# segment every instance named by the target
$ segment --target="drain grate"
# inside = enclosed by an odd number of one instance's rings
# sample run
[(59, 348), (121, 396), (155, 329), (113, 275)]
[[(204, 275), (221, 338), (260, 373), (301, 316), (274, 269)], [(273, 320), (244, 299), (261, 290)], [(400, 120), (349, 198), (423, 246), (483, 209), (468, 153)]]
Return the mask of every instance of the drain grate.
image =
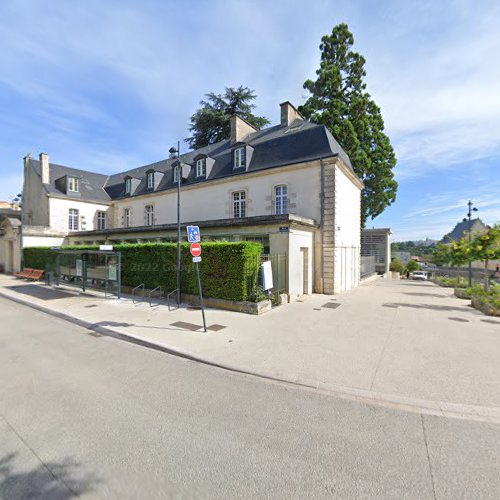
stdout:
[(467, 319), (456, 317), (448, 317), (449, 320), (451, 320), (459, 322), (469, 322), (469, 320)]
[(382, 307), (393, 308), (399, 308), (399, 306), (395, 304), (382, 304)]
[(202, 326), (186, 322), (180, 321), (178, 321), (171, 324), (171, 326), (172, 326), (183, 329), (192, 331), (196, 331), (202, 329)]
[(207, 327), (207, 330), (217, 332), (222, 330), (226, 328), (226, 326), (218, 324), (214, 324)]
[(487, 323), (494, 324), (500, 324), (500, 321), (498, 321), (490, 319), (481, 319), (480, 321)]
[(335, 309), (337, 308), (342, 304), (330, 302), (323, 305), (321, 306), (324, 308), (330, 308)]

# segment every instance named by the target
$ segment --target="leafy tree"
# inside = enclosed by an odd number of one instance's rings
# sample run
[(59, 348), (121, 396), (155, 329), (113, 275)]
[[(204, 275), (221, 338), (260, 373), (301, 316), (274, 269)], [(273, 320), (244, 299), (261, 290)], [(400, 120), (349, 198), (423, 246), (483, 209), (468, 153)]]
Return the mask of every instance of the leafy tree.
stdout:
[(334, 27), (331, 34), (323, 37), (320, 45), (321, 55), (320, 68), (316, 71), (317, 77), (315, 81), (307, 80), (302, 86), (312, 94), (303, 105), (299, 107), (302, 114), (316, 122), (327, 126), (349, 156), (356, 174), (361, 178), (365, 185), (362, 195), (362, 221), (363, 227), (368, 218), (374, 218), (382, 213), (385, 208), (395, 201), (398, 184), (395, 180), (393, 170), (396, 164), (396, 157), (388, 136), (384, 132), (384, 123), (379, 108), (366, 91), (366, 85), (363, 80), (366, 75), (364, 67), (365, 58), (351, 49), (355, 40), (346, 23), (342, 23)]
[(490, 260), (500, 259), (500, 225), (490, 228), (488, 232), (484, 234), (479, 234), (474, 237), (471, 243), (470, 251), (472, 260), (479, 260), (484, 262), (485, 274), (485, 284), (487, 290), (489, 285), (487, 269)]
[(439, 242), (436, 246), (432, 254), (432, 262), (437, 266), (448, 266), (451, 262), (452, 258), (450, 246), (443, 243)]
[(469, 257), (471, 254), (471, 246), (466, 238), (462, 238), (457, 241), (452, 241), (449, 246), (450, 246), (450, 254), (451, 258), (450, 262), (451, 266), (455, 266), (458, 267), (463, 265), (468, 262)]
[(390, 271), (396, 272), (400, 272), (398, 273), (403, 274), (405, 270), (405, 267), (401, 260), (397, 258), (393, 258), (390, 264)]
[(420, 269), (420, 265), (417, 261), (413, 260), (409, 260), (406, 266), (406, 271), (410, 273), (416, 271)]
[(243, 118), (256, 128), (258, 129), (270, 123), (265, 117), (260, 117), (253, 114), (253, 110), (256, 106), (252, 103), (256, 97), (255, 92), (247, 87), (240, 86), (237, 88), (226, 88), (224, 94), (218, 94), (211, 92), (205, 95), (206, 99), (199, 102), (201, 106), (191, 117), (189, 130), (192, 134), (191, 137), (185, 139), (192, 149), (197, 149), (220, 141), (230, 137), (230, 118), (232, 114), (237, 114)]

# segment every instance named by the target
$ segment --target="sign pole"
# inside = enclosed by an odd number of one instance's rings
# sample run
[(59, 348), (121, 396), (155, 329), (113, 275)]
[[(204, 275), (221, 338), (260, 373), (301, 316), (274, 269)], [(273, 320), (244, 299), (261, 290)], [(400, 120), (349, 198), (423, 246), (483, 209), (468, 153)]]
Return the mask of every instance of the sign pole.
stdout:
[(202, 311), (203, 324), (204, 332), (207, 332), (205, 316), (203, 298), (199, 269), (199, 264), (200, 263), (196, 262), (196, 268), (198, 285), (200, 298), (201, 311)]
[(199, 292), (201, 309), (202, 313), (203, 323), (204, 332), (207, 332), (205, 316), (203, 298), (200, 275), (199, 268), (199, 263), (202, 260), (201, 255), (202, 250), (200, 245), (201, 237), (200, 231), (198, 226), (188, 226), (186, 227), (188, 238), (189, 243), (190, 241), (190, 252), (193, 258), (193, 261), (196, 265), (196, 269)]

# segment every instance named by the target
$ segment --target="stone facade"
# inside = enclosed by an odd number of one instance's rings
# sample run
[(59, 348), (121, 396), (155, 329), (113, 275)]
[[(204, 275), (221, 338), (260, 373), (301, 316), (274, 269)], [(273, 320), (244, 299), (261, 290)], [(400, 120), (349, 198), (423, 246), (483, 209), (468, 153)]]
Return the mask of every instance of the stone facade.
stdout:
[[(230, 147), (211, 158), (210, 151), (185, 156), (159, 168), (161, 162), (124, 173), (121, 186), (119, 178), (108, 186), (106, 176), (59, 166), (55, 178), (47, 154), (41, 154), (36, 171), (29, 167), (29, 156), (25, 160), (25, 175), (23, 195), (24, 246), (72, 244), (95, 244), (119, 242), (172, 241), (176, 240), (177, 191), (171, 180), (176, 165), (181, 165), (183, 174), (180, 217), (182, 224), (194, 223), (201, 226), (204, 239), (247, 240), (261, 241), (267, 253), (288, 255), (287, 286), (291, 298), (314, 292), (332, 294), (351, 289), (359, 283), (360, 215), (360, 195), (363, 185), (353, 172), (344, 153), (325, 128), (305, 121), (293, 105), (287, 102), (281, 104), (281, 124), (266, 131), (257, 131), (244, 120), (236, 116), (231, 118), (231, 140), (221, 143), (221, 148)], [(196, 166), (197, 158), (206, 156), (208, 171), (227, 168), (227, 159), (234, 158), (234, 149), (246, 147), (244, 166), (236, 172), (230, 171), (224, 175), (206, 176), (202, 182), (187, 178)], [(57, 180), (61, 174), (65, 177), (78, 175), (80, 186), (91, 185), (86, 176), (94, 176), (94, 185), (85, 193), (71, 193), (58, 189)], [(163, 183), (160, 189), (160, 180), (150, 190), (143, 188), (147, 172), (156, 172)], [(234, 194), (242, 192), (245, 202), (244, 216), (236, 215)], [(286, 200), (286, 213), (277, 213), (277, 197)], [(266, 158), (270, 166), (248, 168), (256, 164), (252, 157), (258, 162)], [(126, 190), (126, 178), (134, 179), (134, 190)], [(74, 222), (69, 213), (77, 213), (77, 230), (71, 226)], [(278, 158), (287, 158), (287, 163), (273, 164)], [(87, 198), (98, 191), (102, 196), (92, 200)], [(105, 220), (105, 228), (98, 227)]]

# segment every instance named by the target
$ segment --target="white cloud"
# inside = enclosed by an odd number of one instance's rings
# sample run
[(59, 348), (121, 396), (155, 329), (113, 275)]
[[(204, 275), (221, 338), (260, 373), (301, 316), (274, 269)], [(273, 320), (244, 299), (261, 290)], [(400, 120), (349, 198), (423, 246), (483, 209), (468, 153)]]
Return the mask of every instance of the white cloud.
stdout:
[[(424, 4), (428, 19), (417, 14), (418, 27), (410, 21), (408, 27), (390, 32), (380, 44), (397, 44), (393, 48), (377, 44), (377, 49), (389, 49), (379, 64), (372, 62), (369, 74), (369, 85), (382, 108), (387, 129), (394, 142), (399, 164), (397, 174), (400, 180), (425, 175), (432, 169), (452, 169), (467, 156), (473, 159), (484, 158), (500, 150), (500, 93), (497, 88), (500, 77), (500, 65), (494, 63), (500, 51), (500, 7), (492, 2), (457, 2), (447, 5), (446, 13), (442, 13), (439, 4)], [(400, 24), (405, 24), (405, 19), (399, 19)]]

